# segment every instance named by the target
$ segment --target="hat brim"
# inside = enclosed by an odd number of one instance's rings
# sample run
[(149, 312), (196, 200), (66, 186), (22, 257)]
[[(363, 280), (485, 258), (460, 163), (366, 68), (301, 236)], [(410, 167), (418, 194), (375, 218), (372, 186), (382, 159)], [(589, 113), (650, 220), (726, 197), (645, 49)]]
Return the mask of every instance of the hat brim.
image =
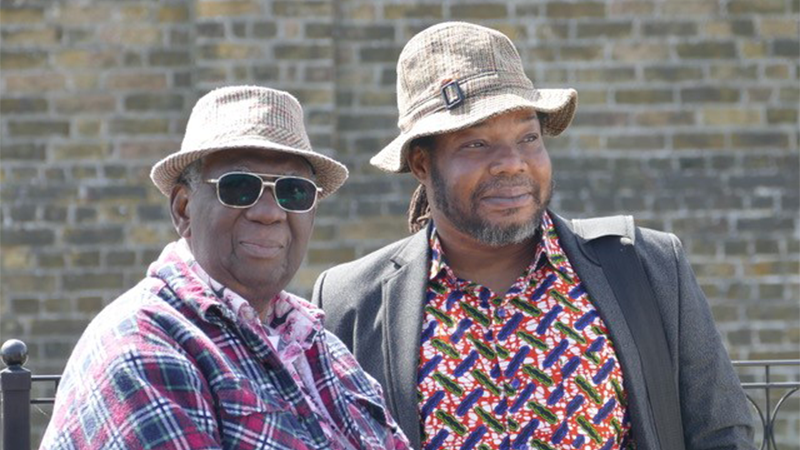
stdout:
[(410, 142), (416, 138), (446, 133), (465, 129), (498, 115), (517, 110), (534, 110), (548, 115), (543, 125), (543, 134), (550, 136), (557, 136), (567, 128), (573, 119), (577, 106), (577, 92), (573, 89), (537, 89), (531, 93), (523, 92), (510, 93), (506, 91), (502, 93), (469, 99), (463, 104), (453, 109), (442, 109), (419, 120), (406, 132), (402, 133), (378, 153), (369, 160), (372, 165), (386, 172), (400, 173), (409, 171), (406, 159)]
[(259, 149), (267, 151), (280, 152), (297, 155), (306, 159), (314, 170), (316, 183), (322, 190), (319, 195), (320, 199), (324, 198), (330, 195), (343, 185), (348, 176), (348, 171), (346, 167), (333, 159), (321, 154), (287, 146), (256, 137), (244, 137), (217, 144), (212, 147), (182, 150), (163, 159), (154, 165), (150, 174), (151, 179), (157, 187), (165, 196), (169, 197), (180, 175), (189, 164), (203, 157), (221, 150), (240, 149)]

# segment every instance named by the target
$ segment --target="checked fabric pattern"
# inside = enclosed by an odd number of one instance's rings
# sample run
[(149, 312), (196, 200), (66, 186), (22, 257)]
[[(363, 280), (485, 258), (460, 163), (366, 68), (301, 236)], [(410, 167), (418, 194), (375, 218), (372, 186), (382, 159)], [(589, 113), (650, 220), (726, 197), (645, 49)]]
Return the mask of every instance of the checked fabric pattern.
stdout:
[[(43, 439), (41, 449), (155, 449), (174, 450), (223, 449), (320, 450), (385, 449), (408, 450), (408, 441), (391, 418), (383, 401), (380, 386), (364, 372), (342, 342), (322, 328), (323, 312), (301, 299), (283, 291), (272, 300), (274, 308), (264, 324), (246, 300), (206, 278), (192, 256), (181, 252), (181, 242), (169, 244), (149, 269), (146, 278), (103, 310), (91, 323), (79, 341), (67, 365), (59, 387), (51, 421)], [(301, 370), (289, 371), (290, 360), (302, 360), (307, 364)]]
[(605, 450), (627, 448), (630, 439), (622, 372), (606, 328), (560, 246), (551, 219), (545, 214), (542, 227), (543, 238), (537, 246), (532, 263), (504, 296), (497, 296), (487, 288), (456, 277), (447, 265), (436, 232), (431, 235), (432, 260), (421, 342), (418, 388), (425, 450), (442, 449), (472, 450), (507, 449), (561, 450), (566, 449)]

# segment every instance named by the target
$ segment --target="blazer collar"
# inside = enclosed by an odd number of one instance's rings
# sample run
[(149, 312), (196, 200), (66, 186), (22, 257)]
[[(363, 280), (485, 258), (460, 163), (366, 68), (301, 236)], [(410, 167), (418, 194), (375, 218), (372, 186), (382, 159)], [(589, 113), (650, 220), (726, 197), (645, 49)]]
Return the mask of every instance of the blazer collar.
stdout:
[(427, 288), (427, 274), (429, 262), (429, 249), (428, 242), (430, 226), (414, 234), (390, 259), (395, 268), (382, 279), (382, 300), (384, 307), (384, 322), (387, 328), (383, 344), (387, 374), (386, 381), (387, 398), (394, 416), (402, 429), (406, 431), (413, 448), (421, 448), (421, 434), (419, 408), (417, 401), (417, 377), (424, 302)]

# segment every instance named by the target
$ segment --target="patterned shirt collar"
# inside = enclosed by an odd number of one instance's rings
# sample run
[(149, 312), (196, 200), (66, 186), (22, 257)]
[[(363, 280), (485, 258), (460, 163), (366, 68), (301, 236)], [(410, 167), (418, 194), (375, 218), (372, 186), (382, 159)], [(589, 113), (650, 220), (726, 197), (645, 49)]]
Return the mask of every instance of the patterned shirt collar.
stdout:
[(257, 311), (238, 293), (216, 281), (202, 268), (193, 255), (185, 238), (167, 245), (157, 261), (150, 266), (149, 271), (151, 275), (164, 279), (176, 294), (208, 321), (211, 309), (219, 311), (229, 320), (252, 327), (260, 327), (266, 324), (265, 330), (270, 337), (270, 341), (282, 360), (286, 362), (291, 361), (304, 351), (310, 348), (323, 332), (324, 312), (299, 297), (285, 291), (279, 293), (271, 300), (272, 308), (263, 325), (260, 321)]
[[(528, 277), (541, 263), (546, 262), (559, 271), (567, 275), (569, 271), (565, 266), (565, 259), (564, 252), (558, 241), (554, 224), (550, 216), (549, 212), (545, 211), (542, 218), (541, 231), (541, 238), (536, 241), (533, 256), (531, 263), (521, 275), (524, 278)], [(454, 280), (458, 279), (448, 264), (434, 223), (430, 234), (429, 243), (431, 250), (431, 261), (429, 275), (429, 280), (432, 281), (444, 277)]]

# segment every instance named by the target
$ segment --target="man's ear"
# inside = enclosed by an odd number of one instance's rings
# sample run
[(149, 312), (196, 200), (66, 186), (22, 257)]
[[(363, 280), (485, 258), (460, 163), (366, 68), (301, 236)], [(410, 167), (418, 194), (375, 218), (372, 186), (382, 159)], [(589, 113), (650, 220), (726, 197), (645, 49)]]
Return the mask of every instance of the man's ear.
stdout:
[(188, 186), (182, 184), (178, 184), (173, 189), (170, 198), (170, 209), (173, 225), (180, 236), (187, 239), (191, 237), (189, 200), (190, 196), (190, 190)]
[(414, 146), (408, 150), (407, 163), (412, 174), (421, 184), (427, 184), (426, 182), (430, 177), (431, 152), (426, 150), (419, 146)]

